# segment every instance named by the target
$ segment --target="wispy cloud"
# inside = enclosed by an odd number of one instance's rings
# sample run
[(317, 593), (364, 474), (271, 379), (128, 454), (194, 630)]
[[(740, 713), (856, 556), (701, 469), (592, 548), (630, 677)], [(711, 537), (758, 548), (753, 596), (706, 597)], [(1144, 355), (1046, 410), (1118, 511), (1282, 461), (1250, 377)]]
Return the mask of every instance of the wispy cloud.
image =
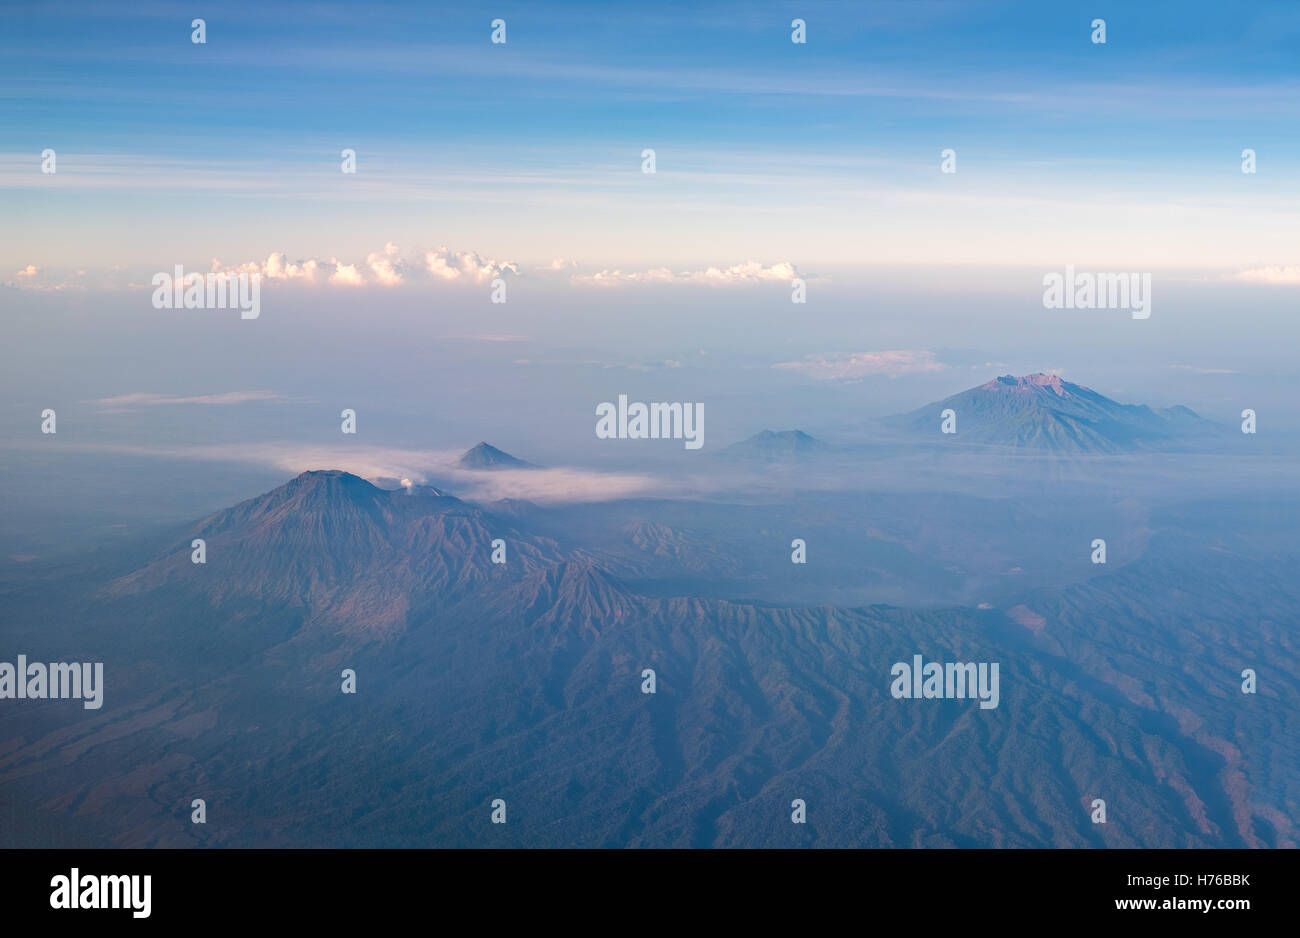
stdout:
[(531, 337), (519, 334), (494, 334), (484, 333), (482, 334), (472, 334), (452, 336), (448, 336), (447, 339), (457, 340), (476, 341), (494, 343), (505, 343), (529, 341)]
[(865, 352), (837, 358), (813, 355), (807, 356), (801, 360), (776, 363), (771, 367), (781, 370), (795, 371), (817, 380), (853, 380), (876, 375), (895, 377), (910, 374), (940, 371), (946, 369), (947, 365), (935, 359), (933, 352), (926, 350), (886, 350), (888, 351)]
[(0, 281), (0, 286), (34, 292), (49, 292), (80, 291), (88, 288), (92, 285), (86, 281), (86, 270), (64, 271), (51, 271), (32, 264), (28, 264), (13, 274), (14, 279)]
[(1172, 364), (1168, 366), (1172, 369), (1185, 371), (1198, 374), (1213, 375), (1229, 375), (1238, 373), (1235, 370), (1218, 368), (1208, 368), (1184, 364)]
[(1237, 282), (1276, 285), (1300, 285), (1300, 265), (1290, 265), (1288, 266), (1269, 266), (1247, 269), (1228, 275), (1227, 279)]
[(684, 361), (677, 359), (668, 359), (650, 362), (641, 361), (621, 362), (598, 359), (550, 359), (516, 359), (513, 364), (547, 366), (559, 365), (569, 367), (591, 367), (606, 370), (620, 369), (639, 372), (653, 372), (663, 370), (678, 369), (684, 367)]
[(625, 271), (618, 269), (607, 269), (588, 275), (575, 275), (570, 279), (573, 284), (600, 286), (619, 286), (633, 284), (696, 284), (716, 286), (750, 285), (774, 282), (788, 282), (800, 276), (794, 263), (782, 262), (767, 266), (753, 260), (724, 268), (712, 266), (697, 270), (675, 271), (663, 267), (639, 271)]
[(603, 367), (610, 368), (617, 368), (622, 367), (630, 370), (644, 372), (650, 372), (668, 369), (677, 369), (683, 367), (682, 361), (674, 359), (668, 359), (659, 362), (649, 363), (633, 363), (625, 365), (608, 364)]
[(234, 391), (208, 395), (180, 396), (141, 392), (88, 400), (83, 402), (111, 409), (124, 409), (134, 407), (195, 404), (202, 405), (232, 405), (258, 401), (277, 401), (285, 399), (279, 393), (264, 391)]
[(462, 453), (454, 450), (414, 450), (402, 448), (352, 445), (340, 447), (290, 443), (268, 442), (264, 443), (181, 446), (152, 446), (100, 443), (69, 443), (65, 449), (91, 453), (114, 453), (157, 458), (254, 465), (271, 468), (291, 476), (308, 470), (340, 469), (367, 479), (407, 479), (415, 483), (434, 483), (458, 497), (479, 502), (510, 498), (559, 503), (597, 502), (664, 492), (664, 480), (636, 473), (603, 472), (563, 467), (485, 472), (460, 469), (456, 464)]
[(539, 502), (557, 502), (570, 503), (599, 502), (646, 495), (662, 490), (662, 483), (648, 476), (625, 473), (603, 473), (579, 469), (553, 468), (526, 470), (497, 470), (490, 473), (474, 473), (456, 472), (452, 474), (452, 484), (457, 493), (477, 501), (493, 501), (505, 498), (521, 498)]

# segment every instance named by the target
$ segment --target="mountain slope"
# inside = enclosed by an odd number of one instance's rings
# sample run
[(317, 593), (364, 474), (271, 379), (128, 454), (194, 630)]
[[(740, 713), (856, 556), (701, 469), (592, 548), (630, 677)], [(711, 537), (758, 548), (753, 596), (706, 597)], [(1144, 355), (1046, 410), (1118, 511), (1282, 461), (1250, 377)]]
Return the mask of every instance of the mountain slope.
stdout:
[[(404, 626), (416, 610), (447, 607), (479, 589), (520, 579), (543, 563), (554, 563), (562, 557), (554, 542), (522, 533), (512, 522), (425, 486), (415, 495), (405, 489), (383, 490), (350, 473), (335, 470), (306, 472), (273, 491), (213, 515), (195, 526), (192, 537), (205, 540), (206, 563), (193, 564), (189, 544), (179, 545), (140, 570), (111, 582), (102, 593), (106, 599), (145, 595), (173, 587), (214, 604), (243, 601), (300, 609), (309, 625), (378, 636)], [(506, 541), (507, 563), (492, 564), (492, 541)]]
[(833, 447), (797, 429), (781, 431), (764, 430), (751, 437), (727, 447), (722, 451), (722, 455), (733, 458), (740, 458), (771, 462), (790, 460), (832, 451)]
[[(1268, 500), (1249, 518), (1237, 506), (1194, 505), (1165, 519), (1151, 556), (1064, 589), (1034, 591), (1002, 609), (791, 606), (686, 596), (646, 597), (587, 557), (560, 553), (539, 536), (455, 499), (387, 492), (343, 472), (309, 473), (194, 526), (208, 541), (208, 564), (190, 565), (187, 543), (108, 585), (54, 628), (39, 620), (20, 646), (49, 660), (103, 660), (109, 685), (104, 709), (0, 707), (0, 796), (60, 820), (94, 818), (94, 837), (121, 846), (642, 846), (1117, 847), (1294, 846), (1300, 767), (1292, 626), (1300, 599), (1294, 579), (1296, 506)], [(929, 661), (996, 662), (1001, 667), (1000, 705), (984, 711), (972, 700), (897, 700), (890, 695), (891, 665), (917, 654)], [(490, 565), (484, 539), (507, 530), (507, 565)], [(209, 825), (183, 823), (191, 798), (209, 799)], [(1262, 667), (1258, 698), (1239, 692), (1241, 668)], [(1216, 519), (1227, 509), (1251, 527), (1226, 538)], [(492, 825), (487, 808), (498, 796), (509, 803), (509, 824)], [(1090, 823), (1092, 798), (1107, 799), (1110, 822)], [(789, 823), (792, 799), (808, 802), (808, 825)], [(356, 672), (357, 694), (339, 693), (343, 668)], [(672, 530), (645, 530), (651, 544), (676, 543)], [(651, 669), (656, 693), (642, 692)]]
[(456, 464), (459, 468), (471, 470), (519, 469), (537, 469), (537, 466), (515, 457), (485, 442), (480, 442), (462, 455)]
[(885, 420), (889, 426), (941, 438), (941, 414), (950, 409), (956, 413), (956, 440), (1073, 453), (1113, 454), (1204, 441), (1220, 429), (1183, 406), (1156, 411), (1146, 406), (1120, 404), (1088, 388), (1065, 381), (1055, 375), (1035, 374), (1021, 377), (1003, 376), (912, 412)]

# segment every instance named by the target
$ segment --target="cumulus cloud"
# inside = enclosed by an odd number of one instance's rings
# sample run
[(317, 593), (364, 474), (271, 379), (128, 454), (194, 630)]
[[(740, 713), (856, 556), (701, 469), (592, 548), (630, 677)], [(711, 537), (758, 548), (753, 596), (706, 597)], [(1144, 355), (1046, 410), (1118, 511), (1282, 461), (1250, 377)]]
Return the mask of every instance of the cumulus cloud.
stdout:
[(310, 281), (315, 281), (319, 266), (319, 262), (314, 259), (296, 262), (287, 262), (284, 252), (277, 252), (270, 255), (261, 269), (262, 275), (270, 279), (304, 279)]
[(29, 264), (15, 272), (15, 280), (0, 281), (0, 286), (27, 291), (42, 292), (83, 291), (93, 286), (98, 286), (104, 278), (100, 276), (93, 282), (87, 280), (85, 269), (74, 270), (62, 269), (52, 270)]
[(378, 283), (384, 286), (395, 286), (402, 283), (404, 279), (404, 273), (408, 266), (406, 262), (400, 257), (400, 250), (394, 242), (388, 242), (382, 250), (370, 253), (367, 258), (366, 265)]
[(333, 285), (356, 286), (362, 286), (365, 281), (357, 267), (353, 265), (336, 264), (336, 270), (329, 278), (329, 283)]
[[(516, 262), (488, 257), (472, 251), (454, 251), (443, 245), (434, 250), (412, 249), (406, 253), (391, 240), (380, 249), (369, 252), (363, 260), (319, 257), (292, 258), (283, 251), (272, 252), (263, 259), (229, 264), (214, 258), (210, 264), (210, 273), (231, 275), (258, 274), (264, 282), (297, 283), (312, 286), (356, 287), (363, 286), (396, 287), (415, 282), (483, 284), (508, 274), (521, 277), (521, 266)], [(807, 278), (788, 260), (768, 265), (753, 260), (727, 267), (712, 266), (689, 270), (674, 270), (664, 267), (641, 270), (606, 269), (590, 274), (572, 273), (568, 281), (574, 285), (617, 286), (644, 284), (681, 284), (725, 287), (789, 282), (797, 278)], [(4, 286), (37, 290), (85, 289), (85, 271), (78, 271), (76, 278), (50, 278), (36, 265), (28, 265)], [(576, 261), (560, 258), (536, 270), (564, 274), (579, 268)], [(149, 280), (138, 283), (128, 277), (103, 285), (141, 289)], [(161, 266), (170, 271), (173, 262), (169, 260)]]
[(336, 257), (290, 260), (284, 252), (274, 252), (263, 261), (251, 261), (235, 265), (225, 265), (214, 259), (211, 269), (215, 273), (258, 273), (267, 281), (289, 281), (345, 287), (372, 285), (394, 287), (410, 282), (418, 276), (436, 282), (484, 283), (507, 272), (519, 275), (518, 264), (484, 257), (474, 252), (451, 251), (445, 245), (434, 251), (416, 251), (408, 259), (396, 243), (390, 241), (380, 249), (369, 253), (363, 262), (349, 262)]
[(924, 350), (888, 350), (883, 351), (859, 353), (839, 358), (811, 355), (801, 360), (776, 363), (772, 368), (799, 372), (816, 380), (850, 380), (879, 375), (891, 377), (944, 370), (949, 366), (936, 360), (932, 351)]
[(234, 265), (226, 265), (216, 258), (211, 262), (211, 272), (231, 275), (246, 274), (258, 274), (266, 281), (298, 281), (310, 284), (333, 282), (343, 265), (335, 258), (324, 261), (313, 258), (291, 261), (284, 252), (273, 252), (263, 261), (250, 261)]
[(698, 270), (676, 271), (661, 267), (642, 271), (624, 271), (617, 269), (607, 269), (588, 275), (574, 275), (570, 281), (576, 284), (599, 286), (613, 286), (633, 284), (695, 284), (717, 286), (752, 285), (773, 282), (788, 282), (801, 276), (795, 265), (789, 262), (782, 262), (767, 266), (753, 260), (721, 269), (713, 266)]
[(1228, 276), (1230, 280), (1237, 282), (1276, 285), (1300, 285), (1300, 265), (1289, 265), (1287, 266), (1268, 266), (1244, 270)]
[(442, 245), (435, 251), (426, 252), (424, 259), (426, 269), (430, 275), (438, 279), (452, 281), (485, 282), (495, 278), (506, 272), (519, 275), (519, 267), (511, 262), (499, 262), (493, 259), (484, 258), (474, 252), (454, 252)]

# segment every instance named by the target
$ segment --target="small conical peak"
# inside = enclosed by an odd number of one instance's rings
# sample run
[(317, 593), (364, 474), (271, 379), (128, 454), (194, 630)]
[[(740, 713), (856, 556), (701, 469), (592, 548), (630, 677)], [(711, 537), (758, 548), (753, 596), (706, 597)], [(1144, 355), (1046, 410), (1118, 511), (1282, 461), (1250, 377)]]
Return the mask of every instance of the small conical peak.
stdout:
[(483, 441), (481, 441), (461, 456), (457, 464), (460, 468), (471, 469), (500, 468), (536, 468), (532, 465)]
[(821, 441), (798, 429), (782, 430), (777, 431), (766, 429), (734, 445), (740, 447), (785, 447), (798, 449), (819, 447), (824, 445)]

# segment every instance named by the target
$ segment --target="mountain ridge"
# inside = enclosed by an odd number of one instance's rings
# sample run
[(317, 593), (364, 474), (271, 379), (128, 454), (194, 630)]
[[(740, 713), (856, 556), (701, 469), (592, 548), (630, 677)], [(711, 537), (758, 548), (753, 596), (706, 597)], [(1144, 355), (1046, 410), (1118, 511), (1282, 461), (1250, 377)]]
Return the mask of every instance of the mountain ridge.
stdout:
[(943, 412), (951, 410), (954, 414), (956, 440), (1078, 454), (1115, 454), (1173, 447), (1206, 441), (1222, 429), (1181, 404), (1158, 411), (1144, 404), (1121, 404), (1092, 389), (1063, 380), (1059, 375), (1039, 373), (1022, 376), (1005, 375), (909, 412), (884, 419), (884, 425), (914, 433), (940, 435)]
[(724, 448), (721, 454), (727, 457), (757, 459), (770, 462), (792, 460), (832, 451), (834, 447), (798, 429), (778, 431), (765, 429), (756, 434)]

